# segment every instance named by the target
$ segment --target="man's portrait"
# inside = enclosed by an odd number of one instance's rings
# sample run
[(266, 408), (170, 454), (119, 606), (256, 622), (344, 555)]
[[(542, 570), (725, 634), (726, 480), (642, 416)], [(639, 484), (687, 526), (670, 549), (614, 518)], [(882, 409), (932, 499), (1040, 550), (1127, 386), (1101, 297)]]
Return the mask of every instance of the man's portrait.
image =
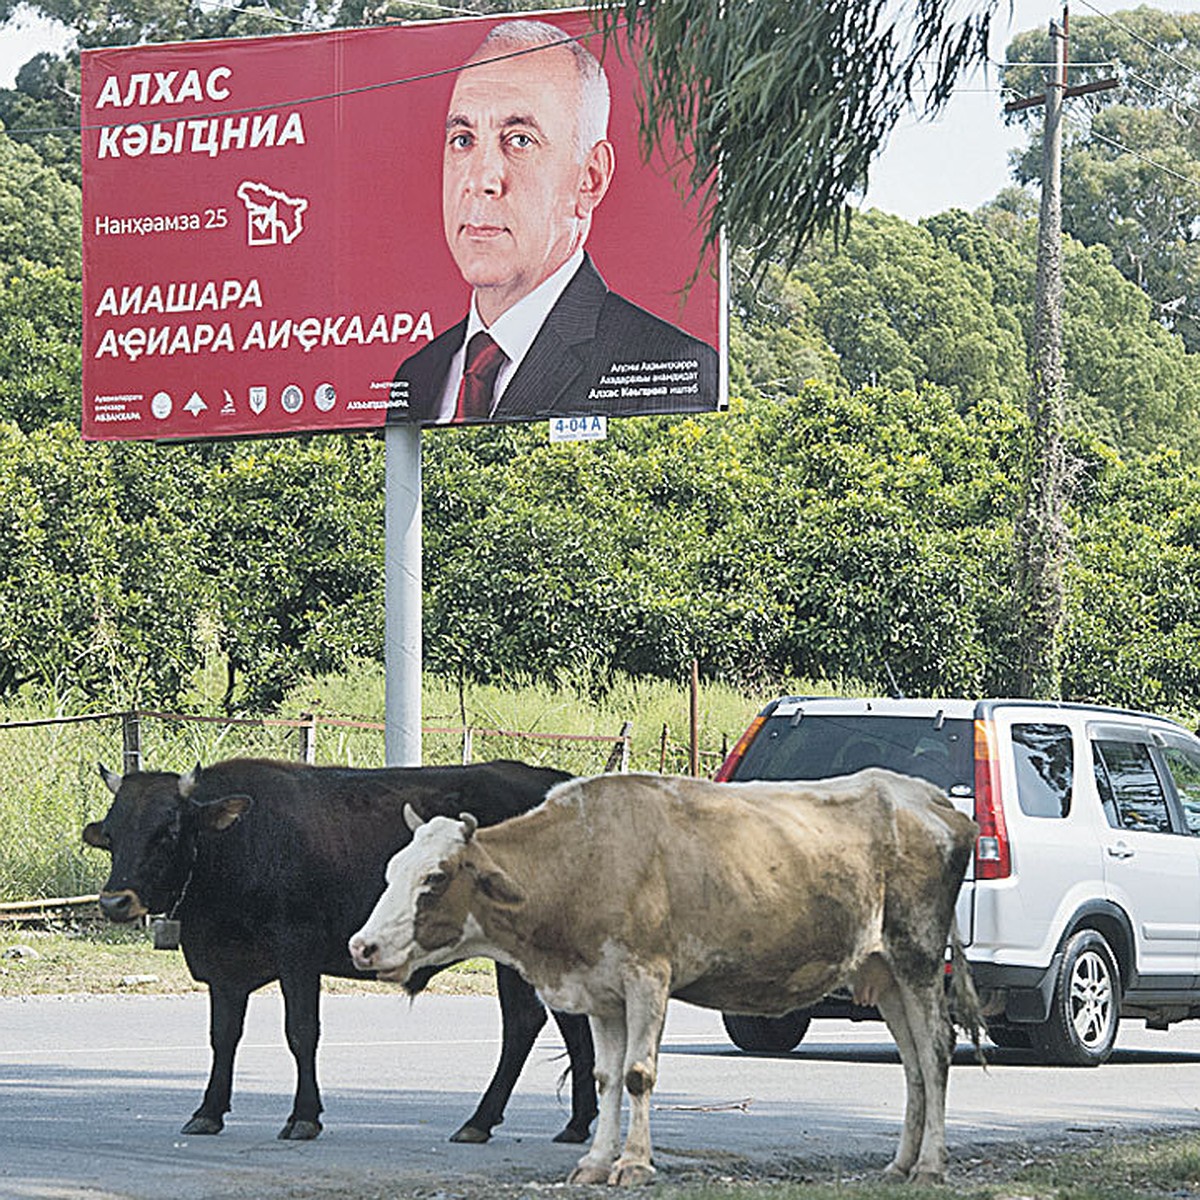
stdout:
[(586, 248), (590, 231), (619, 166), (609, 137), (610, 87), (603, 67), (584, 45), (542, 21), (510, 20), (496, 26), (458, 72), (446, 115), (441, 167), (443, 234), (470, 298), (466, 316), (402, 362), (394, 381), (388, 420), (430, 423), (472, 423), (595, 414), (616, 415), (709, 410), (716, 407), (719, 384), (718, 356), (712, 346), (613, 292)]

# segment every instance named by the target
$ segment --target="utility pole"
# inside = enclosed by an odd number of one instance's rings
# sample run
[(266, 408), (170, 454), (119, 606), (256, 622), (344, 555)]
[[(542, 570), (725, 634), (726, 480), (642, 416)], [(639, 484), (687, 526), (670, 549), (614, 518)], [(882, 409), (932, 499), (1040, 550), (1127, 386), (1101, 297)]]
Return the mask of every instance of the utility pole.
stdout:
[(1072, 467), (1064, 442), (1063, 297), (1061, 177), (1063, 99), (1117, 86), (1114, 78), (1073, 87), (1067, 85), (1069, 16), (1064, 4), (1062, 25), (1050, 22), (1054, 64), (1042, 96), (1018, 100), (1006, 106), (1007, 112), (1044, 104), (1045, 121), (1035, 303), (1033, 381), (1027, 406), (1030, 434), (1024, 505), (1015, 531), (1019, 693), (1033, 698), (1056, 699), (1061, 697), (1061, 627), (1064, 604), (1064, 570), (1069, 554), (1069, 536), (1063, 515), (1072, 487)]

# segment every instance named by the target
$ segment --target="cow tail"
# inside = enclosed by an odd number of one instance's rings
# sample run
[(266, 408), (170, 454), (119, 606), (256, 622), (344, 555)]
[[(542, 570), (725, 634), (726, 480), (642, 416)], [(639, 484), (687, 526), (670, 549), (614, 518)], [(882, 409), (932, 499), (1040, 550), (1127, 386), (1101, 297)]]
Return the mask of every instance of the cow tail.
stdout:
[(964, 952), (956, 920), (952, 920), (950, 930), (951, 969), (949, 1001), (951, 1020), (968, 1034), (974, 1046), (977, 1060), (986, 1067), (986, 1060), (981, 1041), (985, 1023), (981, 1005), (973, 980), (971, 969)]

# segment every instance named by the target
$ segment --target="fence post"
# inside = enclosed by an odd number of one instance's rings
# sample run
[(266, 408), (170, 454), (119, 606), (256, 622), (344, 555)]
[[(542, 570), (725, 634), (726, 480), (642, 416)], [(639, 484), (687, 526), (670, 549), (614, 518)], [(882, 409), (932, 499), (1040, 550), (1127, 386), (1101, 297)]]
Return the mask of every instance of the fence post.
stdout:
[(121, 716), (123, 751), (122, 773), (126, 775), (143, 770), (143, 764), (140, 731), (140, 714), (135, 711), (126, 711)]
[(472, 761), (473, 751), (473, 729), (469, 726), (464, 726), (463, 730), (462, 749), (462, 765), (470, 765)]
[(302, 713), (300, 719), (306, 723), (298, 727), (299, 760), (309, 765), (315, 764), (316, 717), (314, 713)]
[(690, 738), (689, 773), (694, 777), (698, 777), (700, 773), (699, 734), (699, 669), (698, 660), (694, 658), (691, 664), (690, 693), (690, 712), (689, 716)]
[(663, 774), (665, 770), (668, 751), (669, 727), (667, 723), (663, 723), (660, 744), (659, 774)]
[(632, 727), (632, 722), (624, 721), (604, 769), (605, 773), (611, 773), (615, 771), (622, 773), (627, 773), (629, 769), (630, 747)]

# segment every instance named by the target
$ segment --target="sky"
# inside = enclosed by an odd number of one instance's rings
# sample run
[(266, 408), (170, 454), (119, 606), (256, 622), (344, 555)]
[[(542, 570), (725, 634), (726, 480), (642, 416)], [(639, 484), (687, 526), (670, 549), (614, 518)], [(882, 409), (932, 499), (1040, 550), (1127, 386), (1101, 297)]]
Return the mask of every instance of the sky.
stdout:
[[(913, 220), (955, 207), (974, 210), (1010, 183), (1009, 153), (1025, 142), (1022, 130), (1004, 125), (997, 70), (979, 71), (964, 79), (941, 116), (934, 122), (920, 120), (915, 114), (903, 116), (871, 171), (870, 184), (862, 203)], [(22, 12), (0, 32), (0, 87), (11, 86), (19, 67), (38, 51), (62, 47), (66, 35), (62, 28)], [(1050, 20), (1062, 17), (1061, 0), (1013, 0), (1011, 20), (1008, 0), (1001, 0), (993, 24), (991, 57), (999, 61), (1012, 34), (1034, 28), (1048, 29)], [(1073, 0), (1070, 12), (1077, 17), (1107, 14), (1137, 7), (1140, 0)], [(1174, 12), (1200, 12), (1200, 0), (1153, 0), (1147, 6)], [(968, 5), (961, 0), (956, 11), (968, 11)]]

